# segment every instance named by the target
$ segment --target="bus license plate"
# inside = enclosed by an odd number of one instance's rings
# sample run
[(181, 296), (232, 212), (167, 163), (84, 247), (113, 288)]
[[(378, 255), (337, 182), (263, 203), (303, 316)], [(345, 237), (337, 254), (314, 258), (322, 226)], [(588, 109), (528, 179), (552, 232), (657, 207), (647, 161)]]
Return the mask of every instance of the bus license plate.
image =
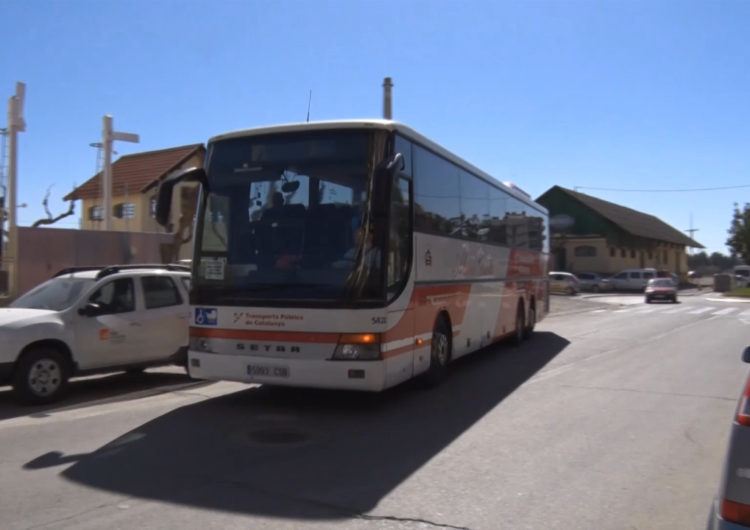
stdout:
[(259, 365), (255, 364), (251, 364), (247, 366), (247, 374), (252, 377), (254, 376), (267, 377), (274, 377), (285, 378), (289, 376), (289, 371), (288, 367), (284, 366)]

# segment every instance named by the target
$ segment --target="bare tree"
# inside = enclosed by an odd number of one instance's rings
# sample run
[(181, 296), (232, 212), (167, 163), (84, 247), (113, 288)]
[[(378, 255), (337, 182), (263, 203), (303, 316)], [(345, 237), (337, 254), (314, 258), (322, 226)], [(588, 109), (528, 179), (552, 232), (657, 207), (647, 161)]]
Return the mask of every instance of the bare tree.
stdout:
[(55, 223), (64, 218), (74, 214), (75, 201), (72, 198), (69, 202), (69, 207), (67, 211), (54, 217), (49, 208), (49, 198), (52, 186), (48, 187), (42, 202), (47, 217), (38, 220), (33, 223), (31, 227), (38, 227), (44, 225), (50, 225)]

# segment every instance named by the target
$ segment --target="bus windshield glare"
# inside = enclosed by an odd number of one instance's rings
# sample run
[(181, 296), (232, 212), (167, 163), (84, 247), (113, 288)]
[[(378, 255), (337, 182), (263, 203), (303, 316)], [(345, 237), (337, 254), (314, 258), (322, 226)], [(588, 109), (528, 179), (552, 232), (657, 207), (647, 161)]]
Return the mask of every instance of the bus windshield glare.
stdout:
[(193, 295), (195, 304), (247, 305), (251, 303), (288, 304), (297, 301), (349, 305), (359, 301), (383, 301), (383, 254), (376, 244), (381, 230), (374, 221), (372, 200), (374, 176), (386, 153), (386, 133), (382, 131), (339, 130), (243, 137), (220, 140), (210, 146), (207, 170), (210, 191), (202, 196), (198, 217), (195, 257), (197, 264)]

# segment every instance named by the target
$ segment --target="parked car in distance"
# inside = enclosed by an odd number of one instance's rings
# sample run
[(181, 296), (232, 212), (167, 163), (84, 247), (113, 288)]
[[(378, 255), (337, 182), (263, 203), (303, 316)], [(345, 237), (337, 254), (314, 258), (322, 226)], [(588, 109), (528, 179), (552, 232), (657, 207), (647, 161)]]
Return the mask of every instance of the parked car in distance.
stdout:
[(609, 283), (612, 290), (626, 290), (643, 291), (647, 283), (650, 279), (656, 278), (657, 274), (656, 269), (650, 268), (643, 268), (639, 269), (626, 269), (609, 278)]
[(733, 268), (733, 272), (736, 278), (736, 283), (738, 287), (747, 287), (750, 283), (750, 265), (738, 265)]
[(188, 296), (190, 277), (189, 268), (179, 265), (158, 265), (123, 265), (104, 267), (82, 267), (65, 269), (0, 310), (0, 384), (11, 383), (16, 397), (20, 402), (40, 404), (53, 401), (61, 397), (71, 376), (126, 370), (136, 372), (155, 365), (185, 364), (187, 351), (189, 308)]
[(552, 271), (549, 274), (550, 293), (574, 295), (578, 293), (580, 289), (578, 278), (573, 273)]
[(673, 303), (677, 303), (677, 287), (671, 278), (656, 278), (648, 281), (645, 291), (645, 302), (650, 303), (656, 300), (662, 300), (669, 301)]
[[(717, 494), (712, 505), (706, 530), (731, 530), (750, 529), (750, 377), (748, 377), (739, 399), (732, 424), (723, 467), (723, 471)], [(750, 346), (744, 350), (742, 358), (744, 362), (750, 363)]]
[(576, 274), (579, 281), (580, 291), (586, 291), (599, 292), (609, 290), (609, 280), (596, 273), (591, 273), (583, 272)]

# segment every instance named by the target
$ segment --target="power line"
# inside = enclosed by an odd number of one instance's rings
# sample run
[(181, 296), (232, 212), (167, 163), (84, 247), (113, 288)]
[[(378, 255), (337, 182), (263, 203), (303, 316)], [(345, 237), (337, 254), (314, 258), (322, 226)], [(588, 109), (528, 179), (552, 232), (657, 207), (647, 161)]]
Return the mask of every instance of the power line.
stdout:
[(745, 188), (750, 188), (750, 185), (737, 185), (735, 186), (712, 187), (702, 188), (668, 189), (628, 189), (614, 188), (598, 187), (578, 186), (574, 186), (574, 190), (577, 191), (583, 189), (602, 191), (629, 192), (654, 193), (658, 193), (662, 192), (666, 193), (681, 192), (717, 191), (721, 190), (725, 190)]

